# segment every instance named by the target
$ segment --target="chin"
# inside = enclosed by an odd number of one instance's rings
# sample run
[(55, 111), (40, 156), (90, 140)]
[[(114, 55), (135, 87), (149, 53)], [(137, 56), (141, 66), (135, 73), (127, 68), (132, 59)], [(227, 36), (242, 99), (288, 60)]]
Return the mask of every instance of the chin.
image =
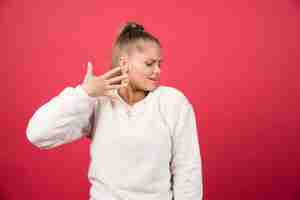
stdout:
[(159, 85), (154, 84), (156, 85), (152, 84), (148, 86), (148, 88), (147, 86), (145, 90), (148, 91), (152, 91), (156, 89)]
[(158, 83), (148, 82), (146, 83), (140, 84), (137, 88), (141, 89), (139, 90), (148, 91), (154, 91), (158, 86), (159, 88), (159, 84)]

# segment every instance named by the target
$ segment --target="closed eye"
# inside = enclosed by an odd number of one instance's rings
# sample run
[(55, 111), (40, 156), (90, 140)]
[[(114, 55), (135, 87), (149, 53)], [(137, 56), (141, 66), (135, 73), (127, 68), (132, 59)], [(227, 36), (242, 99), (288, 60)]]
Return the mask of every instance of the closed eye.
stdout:
[(152, 66), (154, 64), (152, 63), (146, 63), (147, 66)]
[[(156, 62), (153, 62), (149, 63), (145, 62), (146, 65), (150, 67)], [(160, 69), (161, 67), (162, 60), (159, 60), (158, 63)]]

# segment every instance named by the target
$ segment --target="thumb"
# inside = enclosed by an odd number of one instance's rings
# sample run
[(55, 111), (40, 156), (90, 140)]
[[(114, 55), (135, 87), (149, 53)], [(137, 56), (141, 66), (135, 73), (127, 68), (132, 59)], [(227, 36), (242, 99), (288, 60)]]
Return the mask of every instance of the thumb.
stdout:
[(93, 76), (93, 66), (91, 62), (88, 62), (87, 65), (87, 71), (83, 82), (85, 83), (89, 81)]

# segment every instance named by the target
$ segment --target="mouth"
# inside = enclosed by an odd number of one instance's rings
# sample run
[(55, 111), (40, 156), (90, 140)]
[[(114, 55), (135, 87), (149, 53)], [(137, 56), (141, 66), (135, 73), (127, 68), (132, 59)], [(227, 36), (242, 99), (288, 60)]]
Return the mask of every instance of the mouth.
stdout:
[(158, 82), (159, 80), (159, 78), (157, 77), (155, 78), (148, 78), (151, 80), (155, 82)]
[(148, 79), (153, 83), (151, 84), (157, 85), (155, 86), (159, 85), (159, 79), (157, 78), (152, 78)]

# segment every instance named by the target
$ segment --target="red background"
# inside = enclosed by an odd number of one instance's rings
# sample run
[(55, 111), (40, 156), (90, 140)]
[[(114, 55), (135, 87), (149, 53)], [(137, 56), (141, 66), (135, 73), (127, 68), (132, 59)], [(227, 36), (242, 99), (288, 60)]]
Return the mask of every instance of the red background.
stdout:
[(84, 139), (47, 151), (37, 149), (28, 142), (25, 135), (25, 130), (29, 119), (37, 108), (59, 93), (65, 86), (76, 86), (84, 77), (87, 61), (91, 60), (94, 64), (96, 74), (100, 74), (107, 70), (110, 63), (111, 46), (119, 25), (126, 20), (133, 20), (143, 24), (145, 28), (158, 37), (163, 45), (162, 84), (175, 87), (183, 91), (193, 104), (197, 117), (203, 163), (204, 187), (204, 199), (214, 200), (225, 199), (262, 200), (271, 199), (300, 200), (300, 161), (299, 113), (300, 109), (299, 80), (299, 64), (300, 2), (296, 0), (255, 0), (237, 1), (233, 0), (193, 1), (95, 1), (53, 0), (49, 1), (31, 0), (26, 1), (14, 0), (0, 0), (0, 14), (1, 106), (0, 200), (33, 199), (70, 199), (77, 200), (88, 199), (89, 184), (87, 179), (89, 139)]

